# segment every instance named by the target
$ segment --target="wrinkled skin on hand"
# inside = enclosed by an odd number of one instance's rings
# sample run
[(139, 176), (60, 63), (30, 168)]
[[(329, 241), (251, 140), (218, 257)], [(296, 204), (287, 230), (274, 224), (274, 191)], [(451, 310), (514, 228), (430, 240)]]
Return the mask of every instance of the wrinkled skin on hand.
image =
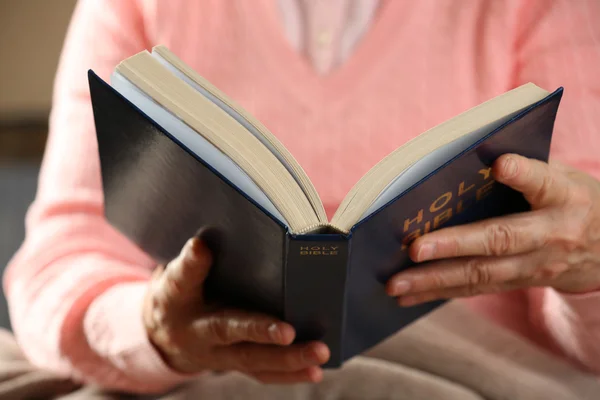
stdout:
[(413, 241), (409, 250), (412, 260), (423, 264), (395, 275), (387, 284), (387, 293), (397, 298), (400, 305), (409, 306), (438, 299), (447, 299), (533, 287), (550, 287), (562, 292), (583, 293), (600, 289), (600, 182), (585, 173), (559, 163), (545, 163), (511, 154), (500, 157), (495, 163), (492, 172), (496, 180), (522, 193), (531, 206), (531, 211), (460, 226), (445, 228), (427, 234)]
[(144, 322), (149, 339), (169, 366), (180, 373), (195, 374), (204, 371), (239, 371), (266, 383), (316, 382), (322, 380), (322, 371), (319, 366), (327, 361), (330, 355), (327, 346), (319, 342), (293, 344), (295, 332), (292, 326), (268, 316), (232, 309), (216, 309), (205, 304), (203, 297), (203, 285), (212, 264), (210, 251), (201, 239), (194, 237), (187, 242), (179, 256), (164, 268), (160, 267), (154, 273), (146, 295), (143, 313)]

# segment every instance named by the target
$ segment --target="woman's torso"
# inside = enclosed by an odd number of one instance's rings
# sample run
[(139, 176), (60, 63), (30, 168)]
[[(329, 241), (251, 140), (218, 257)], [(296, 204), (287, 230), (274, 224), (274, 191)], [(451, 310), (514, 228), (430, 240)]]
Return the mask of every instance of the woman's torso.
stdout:
[(275, 0), (244, 2), (157, 0), (143, 3), (149, 44), (164, 44), (200, 73), (257, 117), (277, 136), (299, 161), (315, 185), (330, 215), (357, 180), (383, 157), (418, 134), (459, 113), (514, 86), (512, 45), (510, 32), (511, 2), (471, 1), (456, 0), (386, 1), (381, 3), (368, 29), (341, 66), (321, 76), (302, 54), (298, 53), (287, 40)]

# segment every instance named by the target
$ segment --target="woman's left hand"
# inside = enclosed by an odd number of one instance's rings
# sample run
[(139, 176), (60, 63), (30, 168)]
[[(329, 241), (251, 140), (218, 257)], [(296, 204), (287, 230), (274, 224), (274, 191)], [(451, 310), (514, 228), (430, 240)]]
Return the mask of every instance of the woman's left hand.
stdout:
[(582, 172), (560, 164), (549, 164), (511, 154), (502, 156), (494, 163), (493, 173), (496, 180), (522, 193), (532, 207), (531, 211), (460, 226), (446, 228), (429, 233), (415, 240), (409, 248), (411, 258), (417, 262), (432, 261), (425, 265), (412, 268), (397, 274), (387, 284), (388, 295), (397, 297), (400, 305), (409, 306), (438, 299), (464, 297), (530, 287), (551, 287), (563, 292), (582, 293), (600, 289), (600, 182)]

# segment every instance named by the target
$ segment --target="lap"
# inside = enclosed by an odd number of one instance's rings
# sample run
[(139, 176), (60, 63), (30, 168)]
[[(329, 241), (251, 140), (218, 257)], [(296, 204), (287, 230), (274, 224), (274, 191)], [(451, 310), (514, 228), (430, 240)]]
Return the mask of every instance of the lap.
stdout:
[[(208, 374), (163, 396), (156, 396), (159, 400), (210, 399), (222, 400), (231, 399), (254, 399), (258, 400), (281, 399), (366, 399), (364, 398), (427, 400), (433, 399), (482, 400), (480, 396), (465, 388), (425, 372), (375, 358), (357, 357), (346, 364), (340, 371), (326, 371), (323, 382), (316, 385), (303, 384), (297, 385), (263, 385), (240, 373)], [(34, 395), (41, 398), (58, 398), (62, 400), (79, 400), (146, 399), (151, 397), (145, 396), (128, 396), (124, 394), (111, 393), (92, 387), (81, 387), (69, 380), (52, 373), (38, 369), (27, 362), (11, 334), (0, 330), (0, 399), (30, 398)]]
[[(208, 374), (159, 398), (163, 400), (176, 400), (206, 398), (219, 400), (234, 399), (345, 399), (360, 398), (428, 400), (443, 399), (474, 400), (516, 398), (525, 400), (551, 398), (556, 400), (591, 399), (600, 391), (600, 384), (597, 378), (586, 374), (557, 359), (516, 336), (480, 318), (453, 302), (417, 322), (366, 353), (349, 361), (340, 370), (326, 371), (323, 382), (315, 385), (263, 385), (239, 373)], [(43, 398), (59, 398), (65, 400), (94, 399), (125, 399), (134, 397), (110, 393), (91, 387), (79, 387), (69, 380), (46, 371), (41, 371), (27, 362), (13, 338), (8, 332), (0, 330), (0, 399), (27, 398), (34, 394)]]

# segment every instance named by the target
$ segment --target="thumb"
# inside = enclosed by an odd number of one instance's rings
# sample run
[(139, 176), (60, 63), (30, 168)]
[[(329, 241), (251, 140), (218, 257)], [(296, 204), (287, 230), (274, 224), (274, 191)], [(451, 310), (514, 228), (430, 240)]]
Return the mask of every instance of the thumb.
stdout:
[(493, 171), (494, 177), (497, 181), (506, 185), (522, 193), (526, 199), (534, 209), (538, 209), (550, 206), (564, 203), (566, 201), (568, 189), (568, 182), (563, 174), (546, 163), (514, 154), (506, 154), (498, 158), (494, 164)]
[(203, 294), (203, 285), (208, 275), (212, 262), (212, 258), (211, 253), (205, 242), (198, 237), (193, 237), (187, 241), (179, 255), (168, 264), (162, 276), (161, 284), (161, 288), (168, 299), (178, 303), (193, 301), (197, 299), (201, 299)]

